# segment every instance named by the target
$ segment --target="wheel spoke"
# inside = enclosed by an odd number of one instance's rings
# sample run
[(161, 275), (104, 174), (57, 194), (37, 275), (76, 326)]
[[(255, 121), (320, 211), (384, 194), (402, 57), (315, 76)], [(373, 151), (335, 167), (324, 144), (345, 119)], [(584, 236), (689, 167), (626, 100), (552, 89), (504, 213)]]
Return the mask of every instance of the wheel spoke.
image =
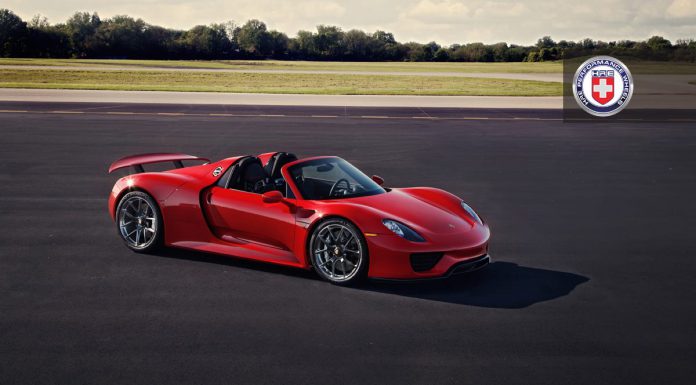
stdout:
[(137, 246), (140, 242), (140, 229), (136, 229), (136, 234), (135, 245)]
[[(344, 259), (343, 263), (345, 268), (346, 265), (348, 265), (350, 271), (352, 272), (352, 271), (356, 266), (356, 264), (352, 262), (345, 258)], [(344, 269), (344, 273), (347, 273), (348, 271)]]
[(323, 262), (318, 265), (321, 267), (322, 267), (331, 262), (334, 261), (335, 257), (334, 259), (327, 259)]
[(349, 236), (348, 240), (343, 243), (344, 248), (348, 248), (347, 247), (350, 243), (353, 240), (354, 236), (351, 232), (350, 234), (350, 238)]
[(329, 237), (331, 237), (330, 235), (330, 231), (329, 234), (326, 239), (323, 239), (323, 242), (328, 245), (332, 243), (332, 239)]
[(352, 265), (351, 270), (355, 268), (359, 263), (360, 262), (360, 258), (354, 258), (354, 260), (349, 259), (348, 257), (344, 257), (345, 261), (346, 261)]

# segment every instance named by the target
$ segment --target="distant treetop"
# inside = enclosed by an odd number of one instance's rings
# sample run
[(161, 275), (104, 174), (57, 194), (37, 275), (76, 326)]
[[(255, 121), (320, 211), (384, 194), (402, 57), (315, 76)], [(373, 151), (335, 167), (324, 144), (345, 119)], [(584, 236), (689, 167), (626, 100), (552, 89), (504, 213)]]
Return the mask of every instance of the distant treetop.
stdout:
[(478, 42), (442, 46), (436, 43), (398, 42), (392, 33), (379, 30), (371, 33), (355, 29), (344, 31), (337, 26), (318, 25), (316, 32), (300, 31), (293, 37), (288, 37), (285, 33), (268, 29), (265, 23), (259, 20), (250, 20), (240, 26), (232, 22), (196, 26), (186, 31), (170, 29), (149, 24), (142, 20), (123, 15), (101, 20), (97, 13), (77, 12), (64, 23), (50, 25), (44, 16), (37, 15), (28, 24), (10, 10), (0, 8), (0, 57), (171, 59), (261, 59), (369, 61), (446, 61), (469, 62), (509, 62), (558, 60), (570, 56), (601, 54), (638, 57), (655, 60), (696, 61), (696, 42), (692, 39), (672, 42), (657, 35), (640, 42), (625, 40), (608, 42), (586, 39), (576, 42), (563, 40), (556, 42), (549, 36), (543, 36), (533, 47), (506, 43), (485, 44)]

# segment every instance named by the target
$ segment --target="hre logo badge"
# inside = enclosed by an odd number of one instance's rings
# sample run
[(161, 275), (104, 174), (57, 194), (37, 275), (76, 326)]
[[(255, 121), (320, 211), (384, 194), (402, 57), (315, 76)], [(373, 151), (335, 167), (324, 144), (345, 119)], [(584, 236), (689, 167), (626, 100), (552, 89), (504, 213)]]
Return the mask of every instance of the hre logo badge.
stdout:
[(614, 98), (614, 70), (592, 70), (592, 96), (599, 104), (605, 105)]
[(618, 113), (627, 106), (633, 93), (633, 81), (630, 71), (621, 61), (609, 56), (598, 56), (585, 61), (577, 70), (573, 79), (572, 89), (574, 97), (580, 107), (591, 115), (602, 117), (612, 116)]

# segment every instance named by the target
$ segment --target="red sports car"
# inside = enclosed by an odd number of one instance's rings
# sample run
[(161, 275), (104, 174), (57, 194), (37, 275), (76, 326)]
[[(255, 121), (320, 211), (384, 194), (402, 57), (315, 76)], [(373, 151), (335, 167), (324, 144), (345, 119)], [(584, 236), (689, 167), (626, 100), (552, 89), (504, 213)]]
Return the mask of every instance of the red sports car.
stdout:
[[(382, 179), (377, 176), (368, 177), (345, 160), (333, 155), (300, 159), (290, 153), (276, 152), (252, 156), (237, 156), (210, 163), (208, 159), (182, 154), (148, 154), (126, 157), (113, 163), (108, 172), (131, 167), (134, 173), (120, 178), (115, 184), (109, 198), (109, 211), (125, 244), (134, 251), (149, 252), (162, 245), (177, 247), (316, 270), (321, 277), (335, 284), (350, 284), (364, 277), (391, 279), (415, 279), (441, 277), (475, 270), (487, 265), (490, 260), (488, 253), (489, 228), (476, 212), (458, 197), (442, 190), (424, 187), (402, 188), (384, 188)], [(143, 165), (172, 161), (175, 168), (162, 172), (145, 172)], [(205, 164), (184, 167), (183, 161), (201, 161)]]

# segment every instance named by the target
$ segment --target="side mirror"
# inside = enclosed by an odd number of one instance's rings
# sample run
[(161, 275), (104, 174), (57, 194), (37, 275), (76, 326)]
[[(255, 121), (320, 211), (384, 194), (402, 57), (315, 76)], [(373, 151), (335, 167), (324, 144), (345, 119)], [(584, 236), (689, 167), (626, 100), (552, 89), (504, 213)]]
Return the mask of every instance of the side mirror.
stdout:
[(276, 203), (281, 202), (284, 198), (282, 194), (278, 191), (276, 190), (272, 190), (274, 191), (269, 191), (262, 194), (262, 201), (265, 203)]
[(374, 174), (371, 178), (374, 182), (381, 186), (382, 185), (384, 184), (384, 179), (382, 177), (375, 175)]

